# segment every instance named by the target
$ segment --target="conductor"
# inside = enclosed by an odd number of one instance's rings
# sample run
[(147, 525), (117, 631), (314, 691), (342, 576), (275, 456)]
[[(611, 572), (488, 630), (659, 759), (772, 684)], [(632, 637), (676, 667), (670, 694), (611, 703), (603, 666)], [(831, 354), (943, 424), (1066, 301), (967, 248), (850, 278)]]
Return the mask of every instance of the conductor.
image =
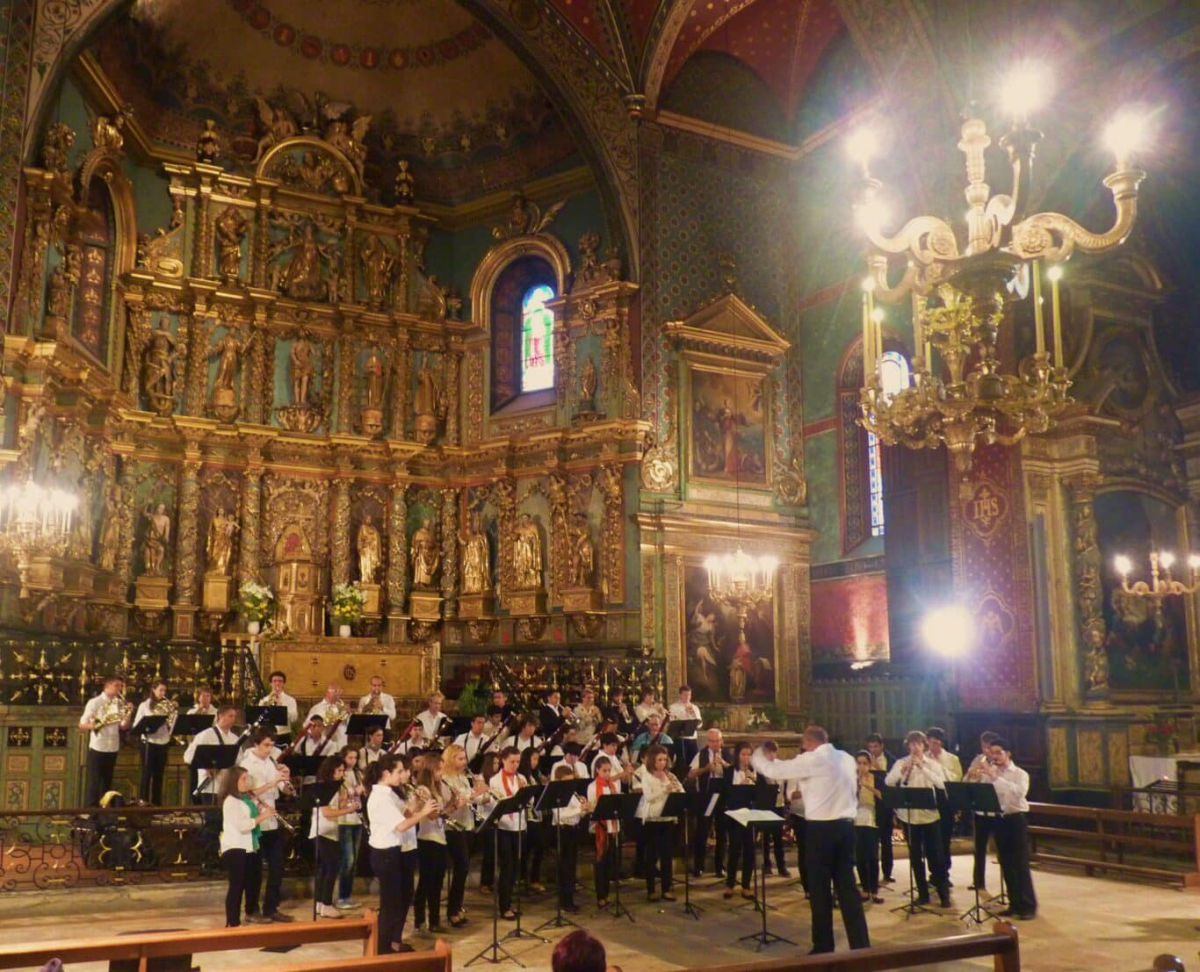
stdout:
[(835, 950), (833, 937), (831, 881), (836, 887), (844, 924), (851, 950), (870, 947), (868, 930), (854, 875), (855, 847), (854, 823), (857, 811), (858, 784), (855, 757), (832, 747), (824, 727), (808, 726), (802, 737), (803, 753), (791, 759), (778, 759), (759, 751), (754, 754), (753, 764), (756, 771), (777, 781), (796, 780), (803, 794), (806, 818), (806, 860), (811, 901), (813, 954), (830, 953)]

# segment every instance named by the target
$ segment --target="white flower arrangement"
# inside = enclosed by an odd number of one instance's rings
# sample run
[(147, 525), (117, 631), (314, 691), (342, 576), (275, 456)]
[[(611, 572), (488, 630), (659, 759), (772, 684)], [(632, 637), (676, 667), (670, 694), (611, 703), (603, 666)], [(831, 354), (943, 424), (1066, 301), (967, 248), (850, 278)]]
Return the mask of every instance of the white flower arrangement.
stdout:
[(270, 613), (274, 600), (274, 595), (271, 588), (253, 581), (244, 581), (241, 585), (239, 591), (239, 612), (247, 621), (256, 622), (264, 622)]
[(333, 588), (331, 600), (332, 604), (332, 616), (338, 624), (352, 624), (360, 619), (366, 602), (366, 596), (357, 582), (339, 584)]

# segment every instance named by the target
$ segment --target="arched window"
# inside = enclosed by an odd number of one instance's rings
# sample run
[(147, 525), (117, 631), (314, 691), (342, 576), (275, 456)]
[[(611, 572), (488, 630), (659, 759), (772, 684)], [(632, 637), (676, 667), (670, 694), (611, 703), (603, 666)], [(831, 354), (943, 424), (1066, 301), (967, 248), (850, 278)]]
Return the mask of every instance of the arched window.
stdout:
[(83, 227), (80, 248), (80, 274), (72, 324), (72, 334), (88, 352), (101, 362), (107, 362), (113, 269), (115, 264), (116, 227), (113, 203), (107, 186), (101, 178), (93, 178), (90, 183), (87, 201), (88, 207)]
[[(885, 518), (883, 500), (883, 477), (880, 444), (875, 434), (867, 432), (867, 460), (870, 531), (872, 537), (884, 536), (885, 531)], [(888, 350), (881, 357), (879, 368), (880, 383), (884, 395), (889, 398), (908, 387), (910, 380), (910, 371), (907, 359), (898, 351)]]
[(521, 393), (537, 391), (553, 387), (554, 379), (553, 336), (553, 314), (544, 305), (555, 296), (553, 288), (545, 284), (539, 284), (527, 290), (522, 305), (521, 346)]

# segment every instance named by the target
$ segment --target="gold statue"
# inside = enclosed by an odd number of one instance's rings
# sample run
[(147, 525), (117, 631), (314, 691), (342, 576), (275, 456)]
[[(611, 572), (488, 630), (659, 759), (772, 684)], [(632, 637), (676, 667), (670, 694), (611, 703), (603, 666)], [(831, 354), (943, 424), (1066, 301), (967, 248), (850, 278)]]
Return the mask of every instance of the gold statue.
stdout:
[(311, 343), (306, 339), (302, 338), (295, 341), (292, 346), (290, 352), (292, 396), (293, 404), (297, 406), (307, 406), (309, 402), (309, 394), (314, 374), (314, 353)]
[(248, 222), (238, 207), (228, 206), (216, 220), (214, 224), (218, 257), (219, 272), (223, 278), (229, 281), (236, 281), (240, 279), (242, 255), (241, 245), (248, 228)]
[(391, 273), (395, 263), (395, 256), (381, 241), (377, 234), (370, 234), (363, 246), (360, 257), (363, 266), (364, 280), (368, 302), (376, 305), (384, 302), (390, 282)]
[(323, 261), (324, 249), (316, 238), (314, 226), (310, 221), (304, 227), (298, 239), (292, 238), (279, 249), (292, 249), (292, 255), (279, 280), (280, 289), (288, 296), (300, 300), (320, 299), (325, 289)]
[(580, 411), (591, 412), (595, 410), (595, 400), (597, 388), (597, 372), (593, 359), (590, 355), (586, 358), (579, 382), (579, 394), (578, 403)]
[(541, 537), (536, 525), (529, 514), (522, 513), (515, 532), (513, 553), (515, 590), (540, 590), (542, 586), (542, 558)]
[(492, 586), (487, 536), (482, 530), (479, 513), (474, 513), (471, 518), (469, 529), (465, 535), (459, 537), (459, 541), (463, 549), (461, 565), (463, 593), (474, 594), (489, 592)]
[(364, 371), (366, 379), (366, 387), (365, 406), (369, 408), (381, 408), (383, 403), (383, 386), (384, 374), (383, 363), (376, 348), (372, 348), (364, 366)]
[(144, 573), (149, 576), (165, 576), (164, 562), (171, 532), (171, 521), (164, 504), (160, 503), (155, 508), (148, 504), (142, 513), (148, 521), (143, 546), (143, 555)]
[(429, 588), (434, 586), (434, 579), (440, 560), (440, 552), (436, 532), (427, 518), (413, 535), (410, 552), (412, 564), (413, 587)]
[(222, 154), (223, 148), (223, 140), (216, 128), (216, 122), (212, 119), (206, 119), (204, 123), (204, 129), (197, 140), (196, 149), (196, 157), (198, 161), (209, 164), (215, 164)]
[(364, 141), (373, 116), (359, 116), (350, 126), (341, 118), (332, 118), (325, 131), (324, 140), (345, 155), (353, 165), (360, 179), (362, 178), (367, 151)]
[(123, 130), (129, 116), (132, 112), (129, 106), (122, 106), (111, 118), (105, 115), (97, 115), (91, 126), (91, 135), (95, 148), (119, 154), (123, 151)]
[(398, 163), (398, 169), (395, 181), (395, 193), (397, 201), (403, 204), (407, 204), (413, 201), (415, 194), (414, 179), (412, 174), (409, 170), (409, 160), (401, 159)]
[(123, 504), (122, 491), (119, 485), (115, 485), (112, 491), (111, 498), (107, 508), (111, 513), (103, 517), (99, 541), (99, 550), (98, 565), (103, 571), (115, 571), (120, 537), (120, 517), (113, 512), (122, 508)]
[(151, 330), (148, 336), (143, 368), (143, 390), (153, 410), (163, 415), (170, 414), (174, 407), (174, 385), (173, 364), (177, 353), (175, 337), (167, 330), (165, 319), (160, 319), (158, 327)]
[(577, 513), (570, 531), (569, 546), (570, 585), (578, 587), (591, 587), (595, 565), (595, 547), (591, 538), (587, 517), (581, 513)]
[(417, 372), (417, 387), (413, 405), (414, 417), (414, 428), (416, 440), (424, 444), (429, 444), (436, 437), (438, 425), (438, 416), (444, 411), (440, 387), (437, 378), (426, 360)]
[(381, 546), (379, 533), (373, 524), (372, 516), (366, 513), (357, 533), (357, 548), (360, 570), (360, 580), (365, 583), (375, 583), (381, 559)]
[(92, 557), (94, 534), (94, 518), (91, 494), (82, 480), (78, 489), (81, 499), (68, 547), (68, 553), (71, 558), (84, 561), (90, 561)]
[(233, 516), (227, 514), (223, 507), (217, 510), (210, 523), (206, 550), (209, 572), (228, 576), (232, 553), (233, 534), (240, 528)]
[(210, 349), (208, 357), (219, 357), (216, 375), (214, 381), (214, 390), (221, 389), (232, 391), (235, 387), (240, 356), (245, 350), (247, 342), (238, 340), (232, 329)]
[(259, 114), (265, 133), (259, 140), (253, 163), (257, 163), (262, 157), (266, 150), (279, 143), (298, 134), (298, 128), (292, 115), (284, 109), (272, 108), (263, 97), (255, 97)]

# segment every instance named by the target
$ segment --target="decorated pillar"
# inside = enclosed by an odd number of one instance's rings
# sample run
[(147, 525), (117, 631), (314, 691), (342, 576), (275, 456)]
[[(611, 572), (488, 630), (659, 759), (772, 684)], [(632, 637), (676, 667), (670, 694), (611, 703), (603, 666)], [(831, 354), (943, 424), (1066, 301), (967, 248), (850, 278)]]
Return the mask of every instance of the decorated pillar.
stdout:
[(619, 463), (611, 463), (598, 471), (598, 483), (603, 499), (604, 512), (602, 521), (600, 566), (602, 571), (602, 590), (607, 604), (618, 605), (625, 601), (625, 546), (623, 468)]
[(256, 308), (249, 350), (249, 370), (250, 380), (244, 404), (244, 412), (247, 423), (260, 425), (269, 423), (270, 400), (273, 390), (273, 376), (267, 367), (268, 354), (267, 345), (273, 346), (274, 338), (265, 328), (265, 307)]
[(347, 433), (352, 432), (351, 412), (352, 390), (357, 350), (357, 343), (352, 339), (344, 337), (338, 343), (338, 358), (336, 412), (336, 432)]
[(390, 430), (391, 438), (404, 439), (409, 409), (411, 356), (406, 335), (399, 335), (396, 342), (394, 358), (394, 373), (392, 407)]
[(1101, 559), (1098, 543), (1094, 507), (1095, 493), (1100, 477), (1086, 473), (1066, 478), (1070, 499), (1070, 524), (1072, 559), (1072, 577), (1075, 594), (1076, 620), (1076, 663), (1073, 667), (1074, 683), (1082, 686), (1085, 697), (1090, 700), (1106, 699), (1108, 695), (1108, 666), (1105, 645), (1106, 629), (1102, 614)]
[(190, 438), (185, 445), (184, 461), (180, 466), (177, 511), (177, 526), (175, 542), (175, 595), (173, 636), (175, 640), (190, 640), (194, 634), (194, 621), (196, 610), (196, 591), (198, 540), (198, 520), (200, 489), (199, 479), (202, 457), (198, 442)]
[(351, 488), (354, 478), (343, 473), (335, 478), (333, 500), (331, 550), (331, 580), (334, 587), (349, 582), (351, 558), (350, 540)]
[(194, 276), (200, 278), (212, 278), (213, 248), (212, 244), (210, 214), (211, 206), (212, 182), (210, 178), (202, 176), (197, 195), (195, 234), (195, 248), (193, 260)]
[(258, 450), (253, 450), (248, 458), (249, 462), (243, 476), (240, 518), (240, 552), (238, 566), (238, 581), (260, 580), (260, 567), (261, 481), (263, 473), (262, 457)]
[(211, 325), (204, 302), (198, 302), (193, 312), (187, 340), (187, 351), (184, 380), (185, 384), (183, 410), (187, 415), (200, 416), (204, 414), (207, 388), (207, 351), (208, 337)]
[(457, 616), (457, 601), (459, 570), (459, 555), (458, 540), (459, 530), (458, 517), (459, 491), (455, 488), (446, 488), (441, 490), (442, 498), (441, 516), (442, 572), (441, 584), (444, 601), (444, 617), (453, 618)]
[(258, 202), (250, 276), (252, 285), (261, 288), (266, 286), (270, 241), (270, 219), (271, 193), (269, 188), (261, 187)]
[(548, 495), (550, 510), (550, 526), (548, 540), (549, 574), (549, 588), (550, 604), (561, 605), (568, 572), (570, 500), (568, 486), (565, 480), (559, 474), (551, 474), (548, 478)]
[(492, 489), (492, 500), (497, 512), (498, 557), (497, 570), (501, 603), (506, 606), (514, 588), (512, 547), (515, 522), (515, 483), (509, 479), (496, 481)]
[(395, 470), (396, 479), (390, 492), (390, 504), (387, 515), (387, 529), (388, 551), (386, 580), (387, 586), (389, 628), (399, 623), (394, 620), (403, 616), (407, 597), (408, 577), (408, 561), (406, 532), (407, 512), (407, 488), (401, 478), (406, 470), (401, 463)]
[(446, 445), (454, 446), (459, 444), (460, 413), (461, 409), (460, 394), (460, 379), (462, 356), (462, 344), (460, 339), (453, 339), (450, 343), (450, 349), (445, 357), (445, 393), (447, 404), (444, 441)]
[(134, 463), (130, 455), (124, 455), (121, 459), (117, 493), (115, 497), (116, 504), (115, 515), (120, 518), (119, 540), (115, 562), (115, 571), (123, 586), (122, 591), (127, 593), (129, 585), (133, 582), (134, 509), (136, 481)]

